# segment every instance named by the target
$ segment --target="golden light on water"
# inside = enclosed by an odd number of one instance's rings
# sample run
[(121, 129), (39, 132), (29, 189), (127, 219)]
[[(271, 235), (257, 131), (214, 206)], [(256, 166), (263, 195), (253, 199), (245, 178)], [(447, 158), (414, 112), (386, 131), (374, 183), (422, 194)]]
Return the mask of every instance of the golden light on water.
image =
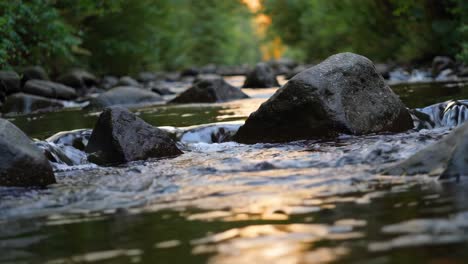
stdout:
[[(260, 13), (262, 6), (260, 0), (243, 0), (243, 1), (253, 13), (256, 13), (256, 16), (254, 20), (255, 28), (257, 36), (261, 39), (265, 39), (267, 30), (271, 24), (272, 18), (264, 14)], [(271, 41), (261, 44), (260, 50), (261, 50), (263, 60), (280, 59), (285, 49), (280, 37), (277, 36)]]

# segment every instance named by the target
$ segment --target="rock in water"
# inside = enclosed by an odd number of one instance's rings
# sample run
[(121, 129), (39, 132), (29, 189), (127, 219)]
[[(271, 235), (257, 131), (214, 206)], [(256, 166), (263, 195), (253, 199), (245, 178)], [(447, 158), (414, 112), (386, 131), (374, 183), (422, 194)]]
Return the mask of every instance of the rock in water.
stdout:
[(16, 93), (20, 91), (20, 79), (19, 75), (15, 72), (11, 71), (0, 71), (0, 91), (3, 90), (3, 92), (7, 95), (14, 93)]
[(409, 112), (400, 100), (386, 84), (383, 78), (377, 72), (372, 62), (365, 57), (351, 53), (342, 53), (332, 56), (321, 63), (297, 75), (281, 88), (255, 112), (251, 114), (247, 120), (234, 137), (236, 141), (244, 143), (273, 142), (280, 142), (336, 136), (340, 133), (355, 134), (355, 135), (381, 132), (398, 132), (410, 129), (414, 126)]
[(37, 95), (49, 98), (69, 100), (75, 99), (77, 96), (76, 92), (73, 88), (63, 85), (62, 84), (44, 80), (28, 80), (22, 89), (25, 93)]
[(456, 177), (464, 175), (468, 175), (468, 161), (466, 158), (468, 147), (468, 123), (466, 123), (455, 129), (449, 134), (434, 144), (418, 152), (409, 158), (403, 161), (389, 167), (383, 170), (383, 174), (396, 175), (405, 175), (428, 174), (434, 176), (440, 176), (444, 178), (452, 177)]
[(95, 109), (99, 109), (104, 108), (110, 106), (118, 105), (123, 106), (135, 106), (145, 104), (149, 104), (163, 101), (162, 97), (155, 93), (150, 91), (145, 90), (141, 88), (129, 87), (115, 87), (108, 91), (101, 94), (96, 98), (91, 101), (88, 108)]
[(91, 154), (89, 157), (90, 161), (99, 164), (118, 164), (131, 161), (180, 155), (183, 152), (179, 150), (174, 142), (165, 131), (152, 126), (124, 108), (118, 107), (111, 107), (105, 109), (99, 117), (85, 150), (86, 152)]
[(54, 100), (39, 96), (20, 93), (16, 93), (7, 97), (2, 108), (2, 113), (22, 113), (43, 112), (55, 110), (63, 108), (64, 106), (60, 101)]
[(124, 86), (137, 87), (141, 87), (141, 84), (137, 81), (131, 77), (129, 76), (122, 76), (117, 84), (117, 86)]
[(224, 102), (239, 99), (247, 98), (249, 97), (238, 88), (230, 85), (220, 76), (213, 75), (215, 76), (206, 76), (198, 79), (194, 82), (193, 86), (181, 94), (171, 101), (171, 103), (203, 103)]
[(263, 88), (278, 87), (279, 85), (277, 81), (275, 73), (273, 69), (266, 63), (261, 62), (257, 64), (253, 70), (246, 76), (245, 82), (243, 86), (245, 88)]
[(0, 119), (0, 186), (15, 186), (19, 187), (44, 186), (55, 183), (55, 178), (50, 164), (40, 149), (34, 145), (32, 141), (19, 129), (7, 120)]
[(49, 77), (44, 69), (40, 66), (32, 66), (24, 68), (22, 74), (23, 74), (22, 78), (22, 82), (23, 84), (30, 80), (49, 80)]
[(455, 63), (451, 58), (444, 56), (435, 56), (432, 63), (432, 74), (434, 78), (438, 76), (443, 70), (454, 68), (455, 64)]
[(75, 88), (80, 94), (84, 94), (86, 89), (93, 86), (98, 84), (98, 81), (96, 77), (92, 74), (84, 70), (80, 69), (73, 69), (71, 70), (65, 74), (59, 77), (57, 81), (65, 85)]

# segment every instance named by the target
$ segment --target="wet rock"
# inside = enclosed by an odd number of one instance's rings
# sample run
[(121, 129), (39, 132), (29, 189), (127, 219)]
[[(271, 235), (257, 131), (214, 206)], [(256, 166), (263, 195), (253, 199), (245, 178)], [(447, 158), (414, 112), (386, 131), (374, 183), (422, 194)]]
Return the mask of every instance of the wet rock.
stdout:
[(182, 153), (177, 147), (175, 143), (166, 132), (150, 125), (132, 113), (125, 109), (120, 107), (112, 107), (104, 110), (100, 116), (95, 126), (92, 134), (86, 147), (86, 152), (90, 154), (90, 161), (99, 164), (117, 164), (131, 161), (180, 155)]
[(100, 85), (103, 89), (108, 90), (114, 87), (116, 87), (119, 82), (119, 79), (117, 77), (111, 76), (104, 76), (101, 80)]
[(443, 70), (447, 69), (451, 69), (455, 66), (455, 62), (450, 58), (446, 56), (437, 56), (433, 59), (432, 66), (432, 75), (435, 77), (439, 75)]
[(194, 83), (191, 88), (182, 93), (170, 102), (173, 103), (201, 103), (224, 102), (239, 99), (247, 98), (249, 97), (238, 88), (230, 85), (220, 76), (213, 75), (211, 76), (206, 76), (197, 79)]
[(180, 74), (180, 77), (186, 77), (190, 76), (191, 77), (195, 77), (200, 74), (200, 70), (194, 67), (190, 67), (192, 68), (187, 68), (182, 70)]
[(376, 71), (371, 61), (365, 57), (351, 53), (342, 53), (332, 56), (321, 63), (297, 75), (278, 91), (255, 112), (251, 114), (247, 120), (234, 137), (236, 141), (244, 143), (271, 142), (281, 142), (337, 136), (340, 133), (360, 135), (387, 131), (392, 132), (398, 132), (407, 130), (413, 127), (411, 116), (404, 105), (388, 86), (383, 79)]
[(8, 121), (0, 118), (0, 154), (0, 185), (3, 186), (15, 186), (19, 187), (44, 186), (55, 183), (55, 178), (50, 164), (40, 149), (36, 147), (30, 139), (18, 128)]
[(246, 76), (246, 78), (245, 82), (243, 86), (245, 88), (267, 88), (280, 86), (279, 85), (277, 81), (275, 73), (271, 67), (266, 63), (261, 62), (257, 64), (253, 70)]
[(41, 96), (49, 98), (69, 100), (75, 99), (77, 96), (76, 92), (73, 88), (63, 85), (62, 84), (44, 80), (39, 80), (33, 79), (35, 80), (30, 80), (26, 82), (22, 90), (25, 93)]
[(40, 96), (24, 94), (25, 93), (17, 93), (7, 97), (3, 105), (2, 110), (3, 113), (8, 113), (21, 114), (37, 112), (45, 112), (60, 109), (64, 107), (62, 103), (58, 101)]
[(49, 80), (49, 77), (47, 73), (42, 66), (30, 66), (25, 68), (24, 68), (22, 72), (22, 82), (23, 84), (30, 80)]
[(141, 86), (139, 82), (132, 78), (128, 76), (122, 76), (117, 84), (117, 86), (124, 86), (139, 87)]
[(171, 87), (167, 82), (159, 81), (157, 82), (150, 82), (147, 87), (152, 91), (160, 95), (168, 95), (175, 94), (173, 93), (175, 92), (171, 91)]
[(16, 72), (12, 71), (0, 71), (0, 90), (4, 92), (7, 95), (14, 93), (20, 92), (20, 78), (18, 74)]
[(123, 106), (135, 106), (139, 105), (155, 103), (163, 101), (162, 97), (157, 94), (156, 93), (139, 88), (131, 87), (115, 87), (108, 91), (101, 94), (96, 98), (92, 99), (89, 106), (87, 108), (95, 109), (99, 109), (104, 108), (110, 106), (118, 105)]
[(72, 69), (67, 73), (59, 77), (57, 81), (61, 83), (74, 88), (82, 94), (84, 94), (85, 90), (90, 87), (94, 86), (98, 84), (98, 80), (97, 77), (90, 73), (82, 69)]
[(465, 123), (434, 144), (418, 152), (409, 158), (403, 161), (389, 167), (383, 170), (383, 174), (394, 175), (405, 175), (428, 174), (432, 176), (440, 176), (443, 178), (456, 177), (464, 175), (468, 175), (468, 161), (466, 158), (468, 147), (468, 123)]

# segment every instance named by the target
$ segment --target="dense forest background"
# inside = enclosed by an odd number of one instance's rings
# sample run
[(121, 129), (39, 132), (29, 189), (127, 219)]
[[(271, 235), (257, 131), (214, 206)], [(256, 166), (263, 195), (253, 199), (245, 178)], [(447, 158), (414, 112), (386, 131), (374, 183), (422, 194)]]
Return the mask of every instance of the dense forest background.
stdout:
[[(248, 9), (247, 0), (109, 0), (105, 1), (85, 0), (0, 0), (0, 68), (16, 68), (29, 65), (42, 65), (54, 73), (66, 67), (77, 66), (86, 67), (100, 73), (124, 74), (145, 70), (179, 69), (184, 67), (205, 65), (210, 63), (227, 65), (252, 64), (262, 59), (261, 46), (269, 42), (282, 42), (282, 55), (302, 62), (311, 62), (341, 51), (353, 51), (367, 56), (374, 60), (409, 63), (429, 61), (434, 55), (447, 55), (468, 63), (468, 1), (460, 0), (260, 0), (261, 8), (257, 10)], [(268, 18), (266, 34), (258, 34), (255, 18), (260, 14)]]

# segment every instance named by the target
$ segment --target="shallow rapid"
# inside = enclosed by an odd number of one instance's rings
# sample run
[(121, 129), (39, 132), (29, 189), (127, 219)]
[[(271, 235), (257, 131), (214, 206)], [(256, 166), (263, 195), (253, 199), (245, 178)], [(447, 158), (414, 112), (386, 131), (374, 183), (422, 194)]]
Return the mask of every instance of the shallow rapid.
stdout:
[[(37, 145), (49, 151), (58, 183), (44, 189), (0, 188), (0, 263), (153, 263), (158, 259), (168, 263), (346, 263), (433, 263), (463, 263), (468, 257), (468, 218), (468, 179), (443, 181), (424, 175), (409, 177), (383, 176), (377, 171), (399, 160), (406, 158), (451, 132), (450, 125), (401, 133), (360, 136), (343, 136), (331, 141), (299, 141), (282, 144), (262, 144), (246, 145), (227, 141), (246, 117), (273, 93), (275, 89), (255, 90), (243, 89), (253, 98), (218, 104), (199, 104), (179, 106), (157, 106), (134, 110), (141, 118), (172, 133), (185, 154), (171, 159), (157, 159), (134, 162), (117, 167), (99, 167), (86, 161), (86, 156), (80, 149), (86, 142), (97, 114), (72, 109), (54, 113), (15, 117), (10, 119), (29, 135), (38, 138)], [(443, 101), (436, 97), (418, 104), (416, 99), (417, 86), (408, 92), (406, 86), (395, 89), (410, 107), (419, 108)], [(449, 95), (452, 99), (466, 99), (467, 86)], [(236, 77), (228, 80), (237, 85), (242, 82)], [(463, 104), (454, 111), (464, 111)]]

